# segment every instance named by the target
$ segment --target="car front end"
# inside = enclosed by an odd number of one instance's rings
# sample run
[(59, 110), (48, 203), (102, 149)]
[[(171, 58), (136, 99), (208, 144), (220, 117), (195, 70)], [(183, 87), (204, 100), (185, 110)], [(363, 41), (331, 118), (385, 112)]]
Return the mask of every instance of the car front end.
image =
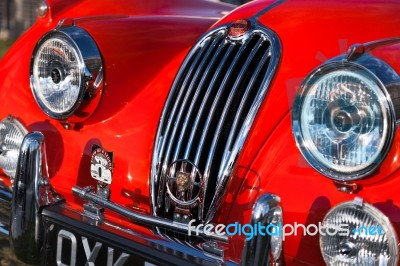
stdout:
[(397, 122), (400, 114), (399, 89), (400, 20), (396, 3), (371, 1), (325, 2), (295, 1), (254, 1), (231, 11), (231, 6), (203, 1), (161, 1), (154, 3), (99, 2), (95, 6), (91, 1), (66, 3), (57, 0), (42, 3), (37, 22), (12, 48), (0, 64), (0, 96), (2, 100), (0, 134), (0, 232), (9, 237), (12, 249), (19, 259), (30, 264), (55, 265), (184, 265), (190, 264), (265, 265), (397, 265), (400, 227), (397, 181), (399, 152)]

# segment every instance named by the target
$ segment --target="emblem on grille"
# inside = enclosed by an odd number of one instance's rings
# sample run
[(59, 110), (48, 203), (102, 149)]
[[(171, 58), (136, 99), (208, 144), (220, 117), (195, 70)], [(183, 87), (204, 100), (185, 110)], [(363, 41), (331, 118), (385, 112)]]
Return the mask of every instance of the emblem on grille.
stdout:
[(181, 172), (177, 172), (176, 179), (176, 183), (178, 192), (184, 192), (188, 189), (190, 180), (190, 175), (189, 173)]
[(244, 19), (240, 19), (232, 23), (228, 30), (228, 35), (233, 38), (238, 38), (244, 35), (249, 31), (250, 27), (250, 23), (249, 21)]
[(167, 171), (167, 180), (166, 184), (167, 190), (167, 194), (170, 200), (171, 200), (171, 204), (175, 205), (177, 209), (191, 209), (196, 207), (202, 200), (203, 182), (203, 178), (197, 167), (191, 162), (187, 160), (177, 160), (170, 165)]

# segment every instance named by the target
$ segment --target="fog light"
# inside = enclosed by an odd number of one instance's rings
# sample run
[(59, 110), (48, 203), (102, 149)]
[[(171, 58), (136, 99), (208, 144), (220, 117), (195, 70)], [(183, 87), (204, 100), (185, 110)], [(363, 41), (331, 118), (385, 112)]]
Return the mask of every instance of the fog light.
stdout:
[(0, 122), (0, 168), (2, 168), (5, 174), (14, 179), (17, 166), (19, 151), (20, 147), (25, 136), (28, 132), (22, 124), (16, 119), (10, 116), (4, 119)]
[(328, 213), (324, 219), (323, 224), (325, 232), (320, 234), (320, 243), (321, 251), (325, 261), (329, 265), (397, 265), (398, 257), (398, 241), (396, 233), (388, 219), (385, 215), (376, 208), (369, 204), (363, 203), (361, 199), (357, 198), (354, 202), (345, 202), (335, 207)]

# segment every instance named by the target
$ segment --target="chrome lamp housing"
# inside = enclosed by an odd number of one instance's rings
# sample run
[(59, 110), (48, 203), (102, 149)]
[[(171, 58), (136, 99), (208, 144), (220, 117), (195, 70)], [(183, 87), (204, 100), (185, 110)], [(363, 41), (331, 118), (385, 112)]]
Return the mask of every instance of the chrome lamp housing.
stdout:
[(64, 120), (73, 115), (75, 111), (79, 108), (84, 98), (90, 99), (102, 87), (103, 79), (102, 61), (100, 53), (95, 42), (89, 34), (81, 28), (76, 26), (64, 26), (56, 29), (44, 35), (39, 41), (35, 48), (31, 62), (31, 71), (30, 76), (32, 93), (40, 108), (49, 116), (55, 119)]
[[(367, 55), (359, 62), (353, 62), (345, 60), (335, 60), (319, 67), (308, 76), (303, 83), (296, 97), (293, 109), (292, 123), (295, 140), (303, 156), (312, 167), (325, 176), (340, 181), (348, 181), (362, 178), (372, 173), (381, 163), (387, 154), (391, 146), (394, 134), (396, 120), (394, 108), (388, 92), (381, 78), (375, 75), (381, 71), (369, 68), (370, 63), (379, 60)], [(379, 62), (389, 69), (389, 67), (381, 61)]]

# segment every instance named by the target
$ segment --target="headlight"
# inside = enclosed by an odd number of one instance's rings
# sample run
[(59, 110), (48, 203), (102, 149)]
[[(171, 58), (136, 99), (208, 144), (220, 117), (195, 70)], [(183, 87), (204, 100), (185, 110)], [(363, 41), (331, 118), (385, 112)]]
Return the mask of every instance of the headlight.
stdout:
[(19, 151), (20, 147), (25, 136), (28, 132), (20, 122), (12, 117), (8, 117), (0, 122), (0, 168), (2, 168), (5, 174), (14, 179), (17, 166)]
[(386, 155), (390, 147), (393, 138), (395, 122), (392, 104), (385, 88), (378, 78), (364, 67), (351, 63), (345, 63), (333, 62), (320, 68), (309, 76), (303, 84), (296, 98), (293, 110), (293, 127), (295, 138), (302, 154), (309, 163), (319, 172), (334, 179), (343, 181), (357, 179), (369, 174), (377, 167)]
[(386, 216), (373, 206), (359, 201), (359, 199), (354, 202), (345, 202), (335, 207), (328, 213), (324, 219), (323, 224), (325, 231), (324, 235), (320, 234), (320, 245), (322, 254), (327, 265), (397, 265), (398, 257), (398, 241), (396, 233)]
[(49, 116), (56, 119), (65, 119), (69, 117), (77, 110), (85, 96), (89, 96), (102, 80), (102, 63), (99, 51), (95, 43), (86, 31), (78, 27), (66, 27), (48, 33), (41, 39), (35, 49), (31, 64), (31, 85), (33, 94), (40, 108)]

